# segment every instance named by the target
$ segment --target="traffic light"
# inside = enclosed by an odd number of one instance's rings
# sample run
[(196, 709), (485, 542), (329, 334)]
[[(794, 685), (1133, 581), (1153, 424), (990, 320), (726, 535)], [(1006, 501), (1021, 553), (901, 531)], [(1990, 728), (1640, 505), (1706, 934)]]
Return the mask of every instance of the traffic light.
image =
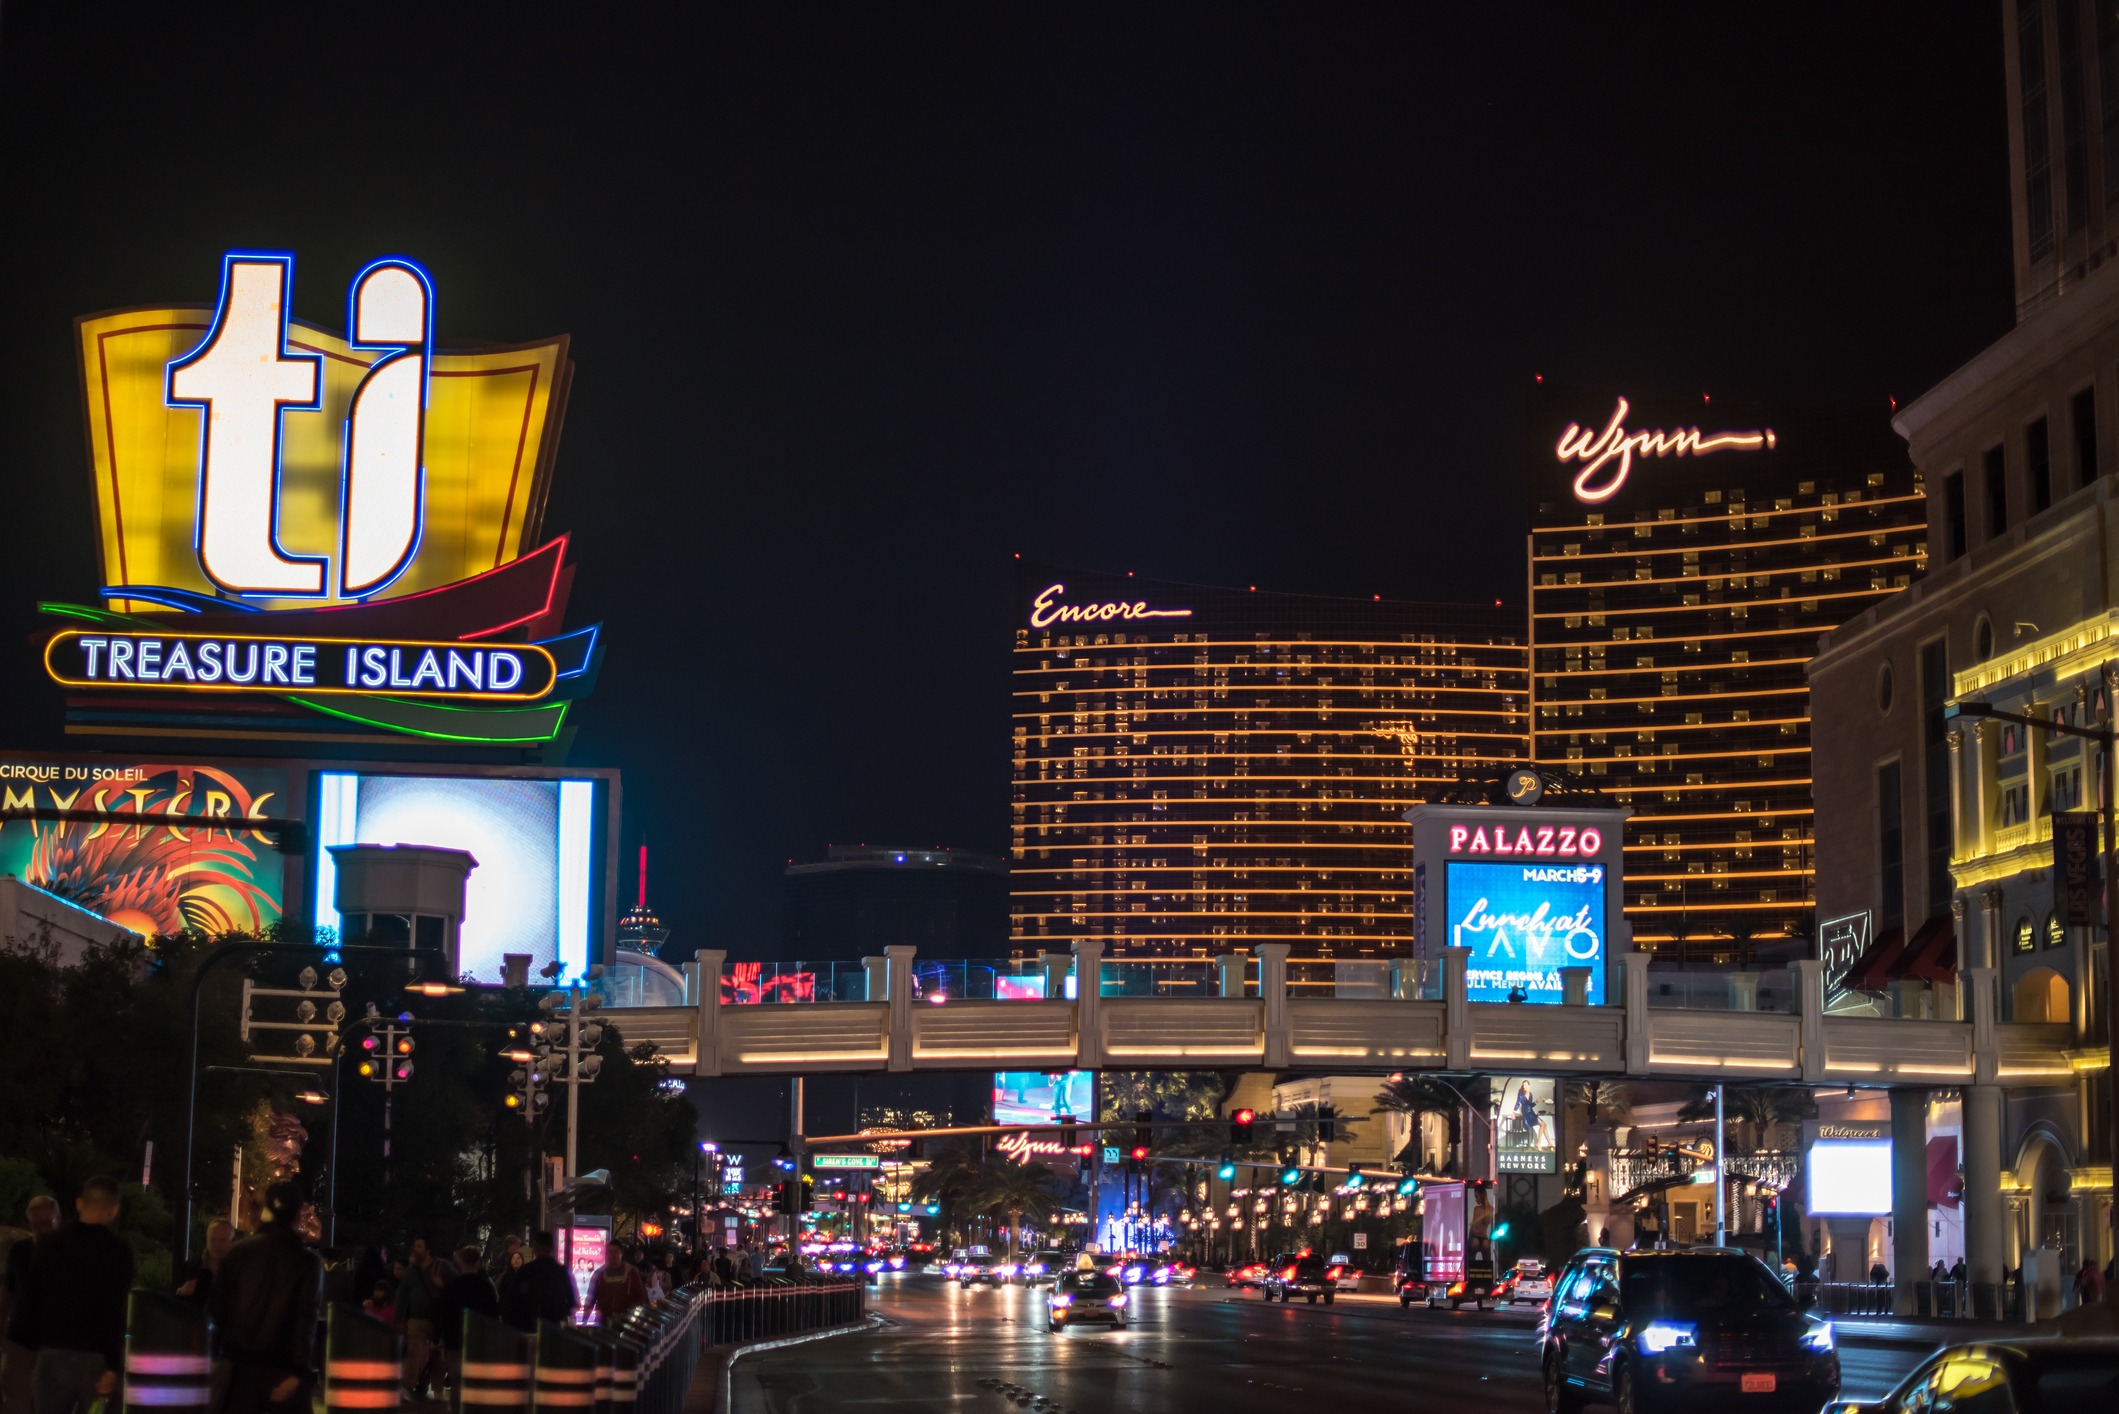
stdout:
[(1151, 1142), (1149, 1123), (1152, 1118), (1152, 1111), (1146, 1108), (1142, 1108), (1136, 1111), (1133, 1139), (1133, 1148), (1145, 1151)]
[(1146, 1144), (1136, 1144), (1129, 1152), (1129, 1157), (1132, 1164), (1137, 1168), (1143, 1165), (1147, 1159), (1150, 1151)]
[(1078, 1146), (1078, 1132), (1076, 1126), (1076, 1118), (1071, 1114), (1062, 1114), (1058, 1117), (1060, 1129), (1060, 1142), (1062, 1149), (1071, 1151)]
[(1365, 1177), (1362, 1171), (1362, 1165), (1357, 1162), (1349, 1162), (1349, 1174), (1346, 1186), (1350, 1188), (1358, 1188), (1364, 1185)]
[(1397, 1194), (1401, 1196), (1412, 1196), (1418, 1193), (1419, 1181), (1416, 1177), (1408, 1175), (1400, 1180), (1397, 1186)]
[(1240, 1108), (1231, 1116), (1231, 1143), (1238, 1145), (1248, 1145), (1253, 1142), (1255, 1111), (1249, 1108)]
[(1217, 1177), (1225, 1182), (1233, 1182), (1237, 1174), (1237, 1166), (1225, 1158), (1217, 1170)]
[(1335, 1113), (1331, 1107), (1326, 1106), (1319, 1109), (1316, 1121), (1317, 1143), (1330, 1145), (1335, 1139)]
[(1280, 1176), (1280, 1182), (1283, 1186), (1292, 1187), (1299, 1183), (1302, 1178), (1302, 1170), (1295, 1166), (1289, 1166), (1283, 1170)]
[(1499, 1241), (1507, 1237), (1510, 1226), (1508, 1222), (1502, 1221), (1494, 1226), (1491, 1236), (1494, 1241)]

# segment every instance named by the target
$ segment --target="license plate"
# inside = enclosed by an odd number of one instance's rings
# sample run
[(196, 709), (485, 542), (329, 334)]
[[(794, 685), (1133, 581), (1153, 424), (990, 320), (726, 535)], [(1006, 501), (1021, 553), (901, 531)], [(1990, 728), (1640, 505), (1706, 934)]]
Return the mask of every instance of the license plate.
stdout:
[(1777, 1376), (1772, 1373), (1746, 1373), (1741, 1376), (1741, 1391), (1746, 1394), (1755, 1393), (1774, 1393), (1777, 1385)]

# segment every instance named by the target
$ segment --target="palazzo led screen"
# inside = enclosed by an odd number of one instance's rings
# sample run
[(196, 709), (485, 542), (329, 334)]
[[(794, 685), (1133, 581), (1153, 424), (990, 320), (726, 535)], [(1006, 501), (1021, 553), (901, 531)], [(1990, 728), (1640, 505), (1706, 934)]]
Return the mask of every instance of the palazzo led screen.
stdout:
[(1466, 971), (1468, 999), (1478, 1002), (1506, 1002), (1518, 988), (1530, 1002), (1558, 1002), (1563, 996), (1561, 968), (1588, 967), (1588, 1004), (1603, 1004), (1605, 987), (1606, 883), (1602, 864), (1577, 862), (1479, 862), (1450, 860), (1446, 866), (1450, 944), (1472, 950)]
[(992, 1122), (999, 1125), (1049, 1126), (1061, 1115), (1071, 1115), (1086, 1120), (1094, 1116), (1093, 1073), (1086, 1071), (1053, 1072), (996, 1072), (992, 1100)]
[(459, 970), (480, 982), (500, 982), (505, 953), (528, 954), (533, 978), (549, 961), (559, 960), (566, 979), (578, 978), (595, 958), (599, 785), (594, 779), (500, 778), (319, 772), (315, 822), (319, 846), (315, 923), (337, 929), (335, 868), (326, 847), (335, 844), (422, 845), (467, 850), (477, 862), (467, 881)]

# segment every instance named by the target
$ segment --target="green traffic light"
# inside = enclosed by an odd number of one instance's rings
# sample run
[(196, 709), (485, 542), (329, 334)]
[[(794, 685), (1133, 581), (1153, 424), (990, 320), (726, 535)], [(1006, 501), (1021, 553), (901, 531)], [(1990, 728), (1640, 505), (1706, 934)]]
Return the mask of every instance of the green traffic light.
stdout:
[(1492, 1234), (1493, 1239), (1497, 1241), (1506, 1237), (1509, 1230), (1509, 1225), (1506, 1221), (1496, 1225)]
[(1300, 1169), (1291, 1167), (1283, 1171), (1280, 1178), (1281, 1185), (1292, 1186), (1300, 1182), (1302, 1174)]
[(1217, 1177), (1224, 1181), (1233, 1181), (1236, 1176), (1236, 1166), (1232, 1163), (1224, 1163), (1217, 1169)]

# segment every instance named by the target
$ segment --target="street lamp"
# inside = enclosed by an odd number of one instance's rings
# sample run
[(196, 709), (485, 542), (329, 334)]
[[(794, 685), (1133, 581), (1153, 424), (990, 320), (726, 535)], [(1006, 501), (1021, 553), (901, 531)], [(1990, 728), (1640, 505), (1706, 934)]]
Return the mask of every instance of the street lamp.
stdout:
[[(2113, 878), (2115, 855), (2119, 850), (2114, 831), (2114, 796), (2111, 763), (2116, 734), (2110, 727), (2080, 727), (2064, 721), (2043, 720), (2021, 713), (2005, 711), (1985, 701), (1965, 701), (1945, 706), (1945, 721), (1961, 718), (2005, 721), (2098, 743), (2105, 751), (2098, 768), (2098, 788), (2103, 847), (2101, 854), (2103, 909), (2106, 949), (2105, 1012), (2108, 1049), (2119, 1043), (2119, 980), (2119, 967), (2115, 967)], [(2119, 1144), (2119, 1083), (2109, 1086), (2113, 1141)], [(2000, 949), (1996, 939), (1996, 961), (1998, 965)], [(2084, 974), (2094, 976), (2086, 966)]]

